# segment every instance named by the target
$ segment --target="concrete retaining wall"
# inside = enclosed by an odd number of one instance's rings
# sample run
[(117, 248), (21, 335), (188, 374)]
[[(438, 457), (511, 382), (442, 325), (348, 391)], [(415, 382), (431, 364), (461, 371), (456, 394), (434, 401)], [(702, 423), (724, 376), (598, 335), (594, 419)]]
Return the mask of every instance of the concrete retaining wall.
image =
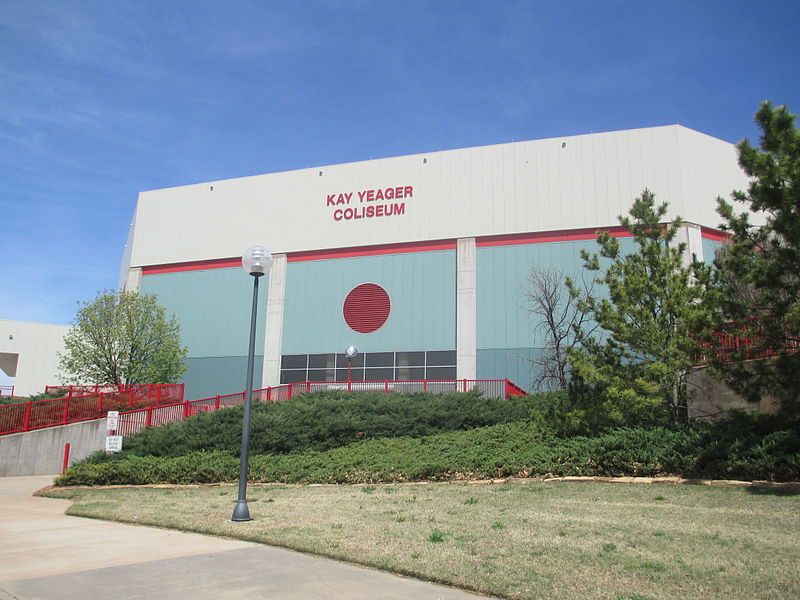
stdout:
[(687, 381), (690, 398), (689, 407), (689, 418), (716, 418), (732, 410), (774, 412), (778, 411), (779, 405), (774, 399), (766, 398), (756, 403), (749, 402), (735, 392), (724, 383), (715, 379), (705, 370), (700, 370), (689, 375)]
[(98, 450), (104, 449), (107, 432), (105, 419), (89, 421), (27, 432), (0, 436), (0, 476), (27, 476), (60, 474), (62, 469), (65, 443), (71, 443), (69, 465)]

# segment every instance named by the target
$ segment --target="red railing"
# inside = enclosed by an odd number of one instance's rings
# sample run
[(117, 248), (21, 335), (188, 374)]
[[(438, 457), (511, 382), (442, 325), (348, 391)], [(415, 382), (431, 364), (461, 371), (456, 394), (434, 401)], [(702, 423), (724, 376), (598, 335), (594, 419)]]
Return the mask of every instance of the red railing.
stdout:
[(115, 393), (128, 391), (144, 386), (130, 385), (62, 385), (58, 386), (46, 386), (45, 393), (60, 393), (62, 397), (84, 396), (85, 395), (103, 393)]
[(105, 417), (108, 411), (122, 411), (150, 406), (171, 405), (183, 400), (184, 383), (174, 384), (139, 386), (128, 386), (123, 390), (93, 393), (80, 396), (67, 396), (59, 399), (45, 400), (0, 406), (0, 435), (27, 431)]
[(711, 333), (711, 340), (702, 342), (700, 350), (695, 358), (696, 364), (706, 364), (713, 361), (725, 363), (740, 360), (752, 360), (775, 357), (781, 354), (789, 354), (800, 351), (800, 339), (781, 340), (780, 348), (773, 345), (764, 326), (764, 321), (771, 317), (755, 317), (741, 321), (726, 323), (722, 331)]
[[(244, 403), (245, 391), (234, 394), (147, 408), (120, 413), (117, 434), (127, 437), (139, 432), (145, 428), (182, 420), (188, 417), (204, 412), (210, 412)], [(464, 392), (477, 388), (485, 395), (506, 398), (525, 395), (524, 390), (507, 380), (471, 380), (464, 379), (445, 381), (396, 381), (350, 382), (351, 391), (381, 391), (385, 393), (397, 392), (408, 393), (422, 391), (428, 391), (433, 393)], [(253, 402), (282, 402), (304, 393), (323, 390), (334, 390), (347, 391), (348, 382), (302, 382), (261, 389), (253, 391)]]

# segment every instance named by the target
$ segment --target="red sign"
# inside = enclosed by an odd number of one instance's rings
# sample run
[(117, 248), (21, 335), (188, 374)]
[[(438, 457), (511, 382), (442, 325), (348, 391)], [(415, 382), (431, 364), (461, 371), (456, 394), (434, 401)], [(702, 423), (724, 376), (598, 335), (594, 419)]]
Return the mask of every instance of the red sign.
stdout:
[[(326, 207), (333, 207), (332, 217), (336, 221), (345, 221), (369, 218), (405, 215), (405, 202), (397, 202), (395, 200), (413, 198), (413, 186), (390, 187), (338, 193), (326, 195)], [(394, 202), (385, 202), (390, 200)]]

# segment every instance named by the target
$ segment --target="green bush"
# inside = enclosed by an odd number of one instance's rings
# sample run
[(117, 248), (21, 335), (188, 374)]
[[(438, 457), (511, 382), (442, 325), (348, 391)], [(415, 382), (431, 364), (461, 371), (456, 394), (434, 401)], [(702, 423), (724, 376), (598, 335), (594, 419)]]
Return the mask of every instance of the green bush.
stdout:
[(29, 402), (33, 402), (63, 398), (65, 394), (62, 392), (39, 392), (41, 393), (33, 394), (27, 397), (12, 397), (4, 396), (0, 397), (0, 406), (5, 405), (20, 404)]
[[(252, 407), (250, 443), (251, 454), (285, 453), (312, 450), (323, 451), (365, 439), (406, 436), (420, 437), (448, 431), (463, 430), (527, 418), (532, 402), (528, 397), (510, 399), (484, 398), (477, 392), (441, 394), (419, 393), (405, 395), (371, 392), (350, 394), (336, 390), (305, 394), (283, 403), (258, 403)], [(242, 408), (238, 407), (198, 415), (180, 422), (149, 429), (125, 441), (125, 454), (160, 456), (176, 456), (195, 451), (216, 451), (239, 452), (242, 422)]]
[[(557, 437), (543, 431), (534, 423), (521, 421), (418, 438), (405, 437), (369, 439), (325, 451), (253, 455), (250, 462), (250, 476), (253, 481), (296, 483), (363, 483), (550, 475), (625, 476), (679, 475), (685, 477), (786, 480), (800, 480), (800, 420), (788, 421), (762, 415), (735, 415), (725, 421), (646, 428), (621, 428), (593, 437)], [(216, 481), (234, 481), (238, 474), (238, 459), (230, 452), (190, 452), (182, 457), (157, 458), (150, 456), (119, 455), (98, 463), (94, 458), (78, 463), (57, 480), (57, 485), (92, 485), (138, 483), (198, 483)]]

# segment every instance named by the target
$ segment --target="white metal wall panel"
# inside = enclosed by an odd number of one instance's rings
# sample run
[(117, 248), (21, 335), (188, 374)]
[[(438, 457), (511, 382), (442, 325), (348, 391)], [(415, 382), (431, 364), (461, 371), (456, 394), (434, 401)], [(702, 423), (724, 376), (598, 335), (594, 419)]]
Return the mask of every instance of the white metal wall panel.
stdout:
[(64, 352), (64, 338), (71, 328), (71, 326), (39, 323), (0, 320), (0, 353), (18, 355), (17, 370), (15, 374), (15, 395), (23, 396), (43, 392), (47, 385), (56, 385), (61, 383), (62, 374), (58, 366), (58, 354)]
[[(133, 236), (131, 267), (238, 256), (247, 245), (262, 243), (277, 253), (431, 240), (615, 225), (645, 187), (655, 192), (659, 200), (670, 202), (671, 213), (707, 227), (718, 226), (714, 198), (746, 185), (732, 145), (676, 125), (662, 127), (584, 135), (431, 153), (284, 172), (140, 193)], [(333, 208), (326, 205), (327, 194), (353, 193), (350, 206), (363, 206), (356, 197), (357, 191), (390, 187), (413, 186), (413, 198), (406, 198), (404, 215), (334, 222)]]

